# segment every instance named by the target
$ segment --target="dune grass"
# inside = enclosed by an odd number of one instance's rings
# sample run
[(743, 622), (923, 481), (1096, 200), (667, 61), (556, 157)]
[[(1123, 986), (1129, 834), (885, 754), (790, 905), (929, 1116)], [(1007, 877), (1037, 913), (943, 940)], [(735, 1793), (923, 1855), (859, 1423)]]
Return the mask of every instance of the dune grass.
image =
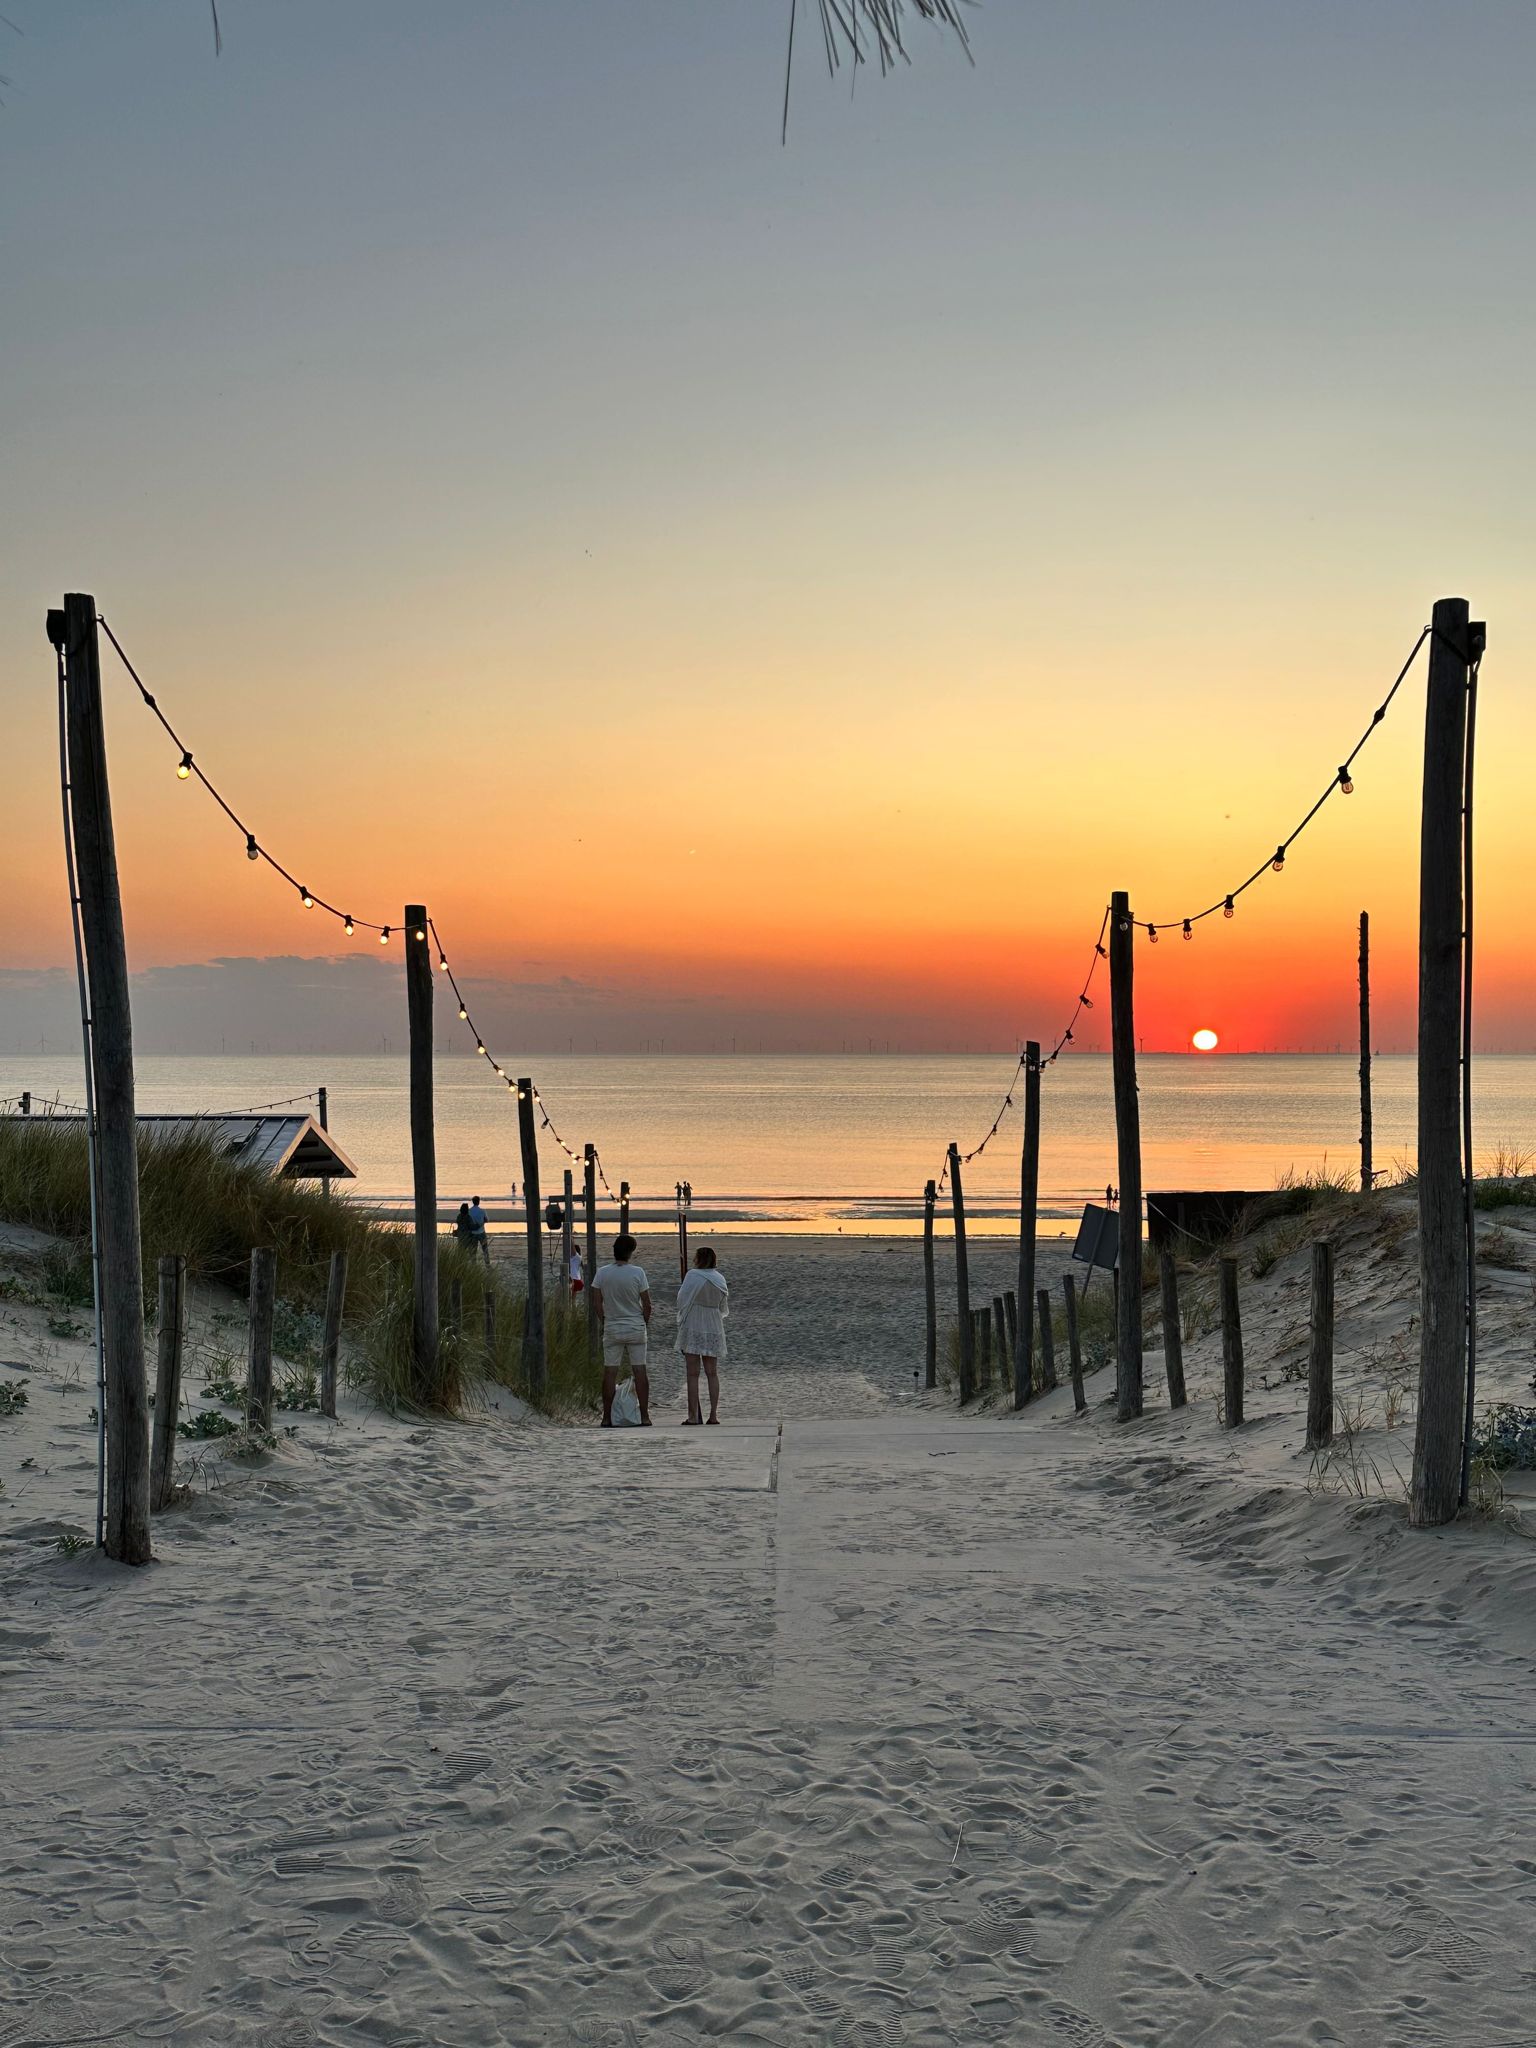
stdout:
[[(412, 1354), (412, 1241), (405, 1232), (374, 1222), (344, 1200), (326, 1198), (319, 1189), (232, 1162), (200, 1136), (182, 1136), (140, 1145), (140, 1200), (146, 1319), (154, 1314), (157, 1263), (162, 1254), (182, 1254), (192, 1280), (246, 1294), (251, 1248), (270, 1245), (277, 1255), (278, 1295), (300, 1333), (323, 1311), (332, 1252), (348, 1252), (346, 1343), (348, 1383), (387, 1408), (456, 1413), (479, 1403), (493, 1383), (527, 1396), (521, 1365), (523, 1295), (449, 1237), (438, 1248), (444, 1333), (437, 1370), (422, 1380)], [(47, 1255), (76, 1298), (89, 1301), (89, 1202), (87, 1152), (84, 1131), (21, 1118), (0, 1120), (0, 1218), (44, 1231), (67, 1242)], [(562, 1296), (548, 1304), (547, 1384), (538, 1405), (553, 1413), (589, 1408), (597, 1397), (597, 1372), (588, 1366), (584, 1318)], [(455, 1281), (462, 1299), (462, 1329), (451, 1328), (449, 1308)], [(487, 1346), (486, 1296), (494, 1301), (494, 1345)]]

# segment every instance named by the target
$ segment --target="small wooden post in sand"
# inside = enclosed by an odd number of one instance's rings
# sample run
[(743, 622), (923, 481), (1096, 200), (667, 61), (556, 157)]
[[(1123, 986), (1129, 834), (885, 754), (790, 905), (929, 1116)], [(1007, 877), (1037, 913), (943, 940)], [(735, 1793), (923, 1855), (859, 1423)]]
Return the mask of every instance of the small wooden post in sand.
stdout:
[(1054, 1334), (1050, 1290), (1042, 1288), (1036, 1293), (1041, 1360), (1040, 1369), (1040, 1388), (1042, 1393), (1054, 1391), (1057, 1385), (1054, 1357)]
[(1312, 1246), (1311, 1271), (1309, 1371), (1306, 1448), (1314, 1452), (1327, 1447), (1333, 1440), (1334, 1299), (1334, 1247), (1329, 1240), (1320, 1240)]
[(960, 1400), (962, 1405), (971, 1399), (975, 1389), (975, 1340), (971, 1309), (964, 1204), (958, 1145), (952, 1142), (948, 1148), (949, 1173), (953, 1211), (960, 1377)]
[(542, 1225), (537, 1138), (535, 1124), (534, 1084), (528, 1076), (517, 1080), (518, 1117), (527, 1233), (527, 1279), (521, 1360), (524, 1381), (530, 1395), (537, 1396), (545, 1389), (547, 1360), (542, 1245)]
[(980, 1390), (990, 1390), (992, 1382), (992, 1350), (990, 1314), (986, 1307), (973, 1311), (973, 1320), (975, 1351), (977, 1362), (977, 1385)]
[(1359, 920), (1359, 950), (1358, 961), (1360, 1058), (1359, 1071), (1361, 1113), (1360, 1136), (1361, 1168), (1361, 1191), (1369, 1195), (1374, 1188), (1371, 1027), (1370, 1006), (1369, 915), (1362, 910)]
[(585, 1301), (587, 1324), (587, 1342), (589, 1367), (595, 1365), (600, 1349), (596, 1294), (592, 1284), (597, 1266), (596, 1181), (596, 1154), (594, 1144), (586, 1142), (583, 1157)]
[(1010, 1367), (1012, 1347), (1009, 1337), (1005, 1300), (1001, 1295), (994, 1297), (992, 1309), (993, 1327), (993, 1342), (998, 1364), (1000, 1383), (1007, 1389), (1011, 1378)]
[(1068, 1273), (1063, 1276), (1063, 1287), (1070, 1367), (1077, 1406), (1081, 1410), (1086, 1404), (1083, 1394), (1083, 1374), (1076, 1285), (1074, 1276)]
[(1017, 1342), (1018, 1324), (1017, 1295), (1015, 1289), (1005, 1289), (1002, 1297), (1005, 1311), (1007, 1340), (1007, 1357), (1012, 1360)]
[(339, 1350), (345, 1303), (348, 1267), (348, 1255), (345, 1249), (339, 1249), (331, 1254), (320, 1360), (320, 1411), (322, 1415), (335, 1419)]
[(181, 1374), (186, 1322), (185, 1281), (186, 1258), (169, 1254), (158, 1261), (158, 1325), (157, 1374), (151, 1457), (150, 1512), (162, 1512), (171, 1502), (174, 1484), (174, 1462), (180, 1401)]
[(275, 1304), (276, 1253), (272, 1248), (255, 1248), (251, 1252), (248, 1318), (248, 1358), (246, 1417), (248, 1427), (270, 1432), (272, 1415), (273, 1331)]
[(1220, 1261), (1220, 1301), (1221, 1307), (1224, 1375), (1224, 1425), (1228, 1428), (1242, 1426), (1244, 1419), (1244, 1361), (1238, 1289), (1238, 1266), (1235, 1257), (1222, 1257)]
[(1112, 1017), (1112, 1061), (1119, 1183), (1119, 1239), (1116, 1366), (1117, 1372), (1117, 1420), (1126, 1421), (1141, 1416), (1143, 1405), (1141, 1262), (1142, 1200), (1140, 1123), (1137, 1084), (1133, 990), (1135, 925), (1126, 891), (1115, 891), (1111, 899), (1109, 946)]
[(1036, 1240), (1038, 1224), (1038, 1182), (1040, 1145), (1041, 1067), (1040, 1044), (1034, 1040), (1025, 1042), (1024, 1079), (1025, 1098), (1021, 1167), (1020, 1231), (1018, 1253), (1017, 1293), (1024, 1310), (1015, 1334), (1012, 1359), (1014, 1408), (1021, 1409), (1030, 1397), (1032, 1378), (1032, 1318), (1030, 1306), (1035, 1297)]
[(923, 1254), (925, 1289), (925, 1387), (931, 1390), (937, 1387), (937, 1306), (934, 1243), (934, 1222), (936, 1199), (936, 1183), (930, 1178), (924, 1188)]
[(1182, 1408), (1187, 1401), (1182, 1354), (1182, 1330), (1175, 1259), (1171, 1250), (1164, 1248), (1159, 1255), (1159, 1276), (1166, 1376), (1171, 1410)]
[(426, 907), (408, 904), (404, 910), (404, 943), (409, 1045), (410, 1128), (413, 1176), (414, 1251), (413, 1367), (415, 1391), (423, 1397), (431, 1395), (436, 1379), (439, 1328), (437, 1188), (433, 1088), (433, 1026), (434, 978)]

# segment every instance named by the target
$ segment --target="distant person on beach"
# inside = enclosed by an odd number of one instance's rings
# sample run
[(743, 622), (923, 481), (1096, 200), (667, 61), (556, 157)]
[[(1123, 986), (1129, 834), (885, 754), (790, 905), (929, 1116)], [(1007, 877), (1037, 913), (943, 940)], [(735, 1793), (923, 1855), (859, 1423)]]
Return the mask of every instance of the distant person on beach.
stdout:
[(478, 1194), (470, 1198), (469, 1215), (473, 1236), (473, 1242), (488, 1269), (490, 1264), (487, 1231), (487, 1219)]
[(452, 1234), (456, 1242), (467, 1249), (472, 1247), (474, 1239), (474, 1230), (468, 1203), (460, 1203)]
[(695, 1252), (693, 1266), (682, 1282), (677, 1298), (677, 1333), (675, 1349), (684, 1356), (687, 1381), (688, 1413), (684, 1426), (705, 1424), (700, 1398), (700, 1373), (702, 1368), (710, 1396), (709, 1424), (718, 1424), (719, 1387), (718, 1360), (727, 1354), (723, 1321), (729, 1313), (728, 1285), (718, 1269), (715, 1250), (703, 1245)]
[(621, 1368), (631, 1371), (643, 1426), (649, 1426), (648, 1333), (653, 1307), (645, 1270), (632, 1262), (637, 1240), (626, 1234), (613, 1241), (613, 1262), (600, 1267), (591, 1281), (602, 1331), (604, 1369), (602, 1381), (603, 1427), (612, 1427), (612, 1409)]
[(584, 1266), (581, 1251), (573, 1249), (570, 1260), (569, 1271), (570, 1290), (573, 1298), (584, 1291)]

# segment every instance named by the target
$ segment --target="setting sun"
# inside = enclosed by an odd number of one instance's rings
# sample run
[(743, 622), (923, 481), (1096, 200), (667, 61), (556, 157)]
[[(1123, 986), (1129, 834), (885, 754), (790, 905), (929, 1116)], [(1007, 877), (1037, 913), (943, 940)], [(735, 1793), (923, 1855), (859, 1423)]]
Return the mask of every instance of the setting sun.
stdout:
[(1196, 1030), (1192, 1035), (1191, 1044), (1194, 1049), (1201, 1052), (1207, 1052), (1215, 1050), (1219, 1044), (1218, 1034), (1212, 1029), (1205, 1027)]

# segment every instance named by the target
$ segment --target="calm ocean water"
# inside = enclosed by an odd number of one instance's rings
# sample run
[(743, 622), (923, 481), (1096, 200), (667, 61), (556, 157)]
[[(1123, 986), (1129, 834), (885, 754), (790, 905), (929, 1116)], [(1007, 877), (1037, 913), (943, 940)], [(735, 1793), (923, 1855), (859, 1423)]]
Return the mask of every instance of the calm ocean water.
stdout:
[[(998, 1056), (545, 1056), (536, 1062), (536, 1081), (561, 1133), (577, 1150), (588, 1137), (599, 1146), (612, 1185), (630, 1180), (637, 1219), (670, 1217), (675, 1181), (692, 1180), (695, 1221), (716, 1227), (887, 1232), (918, 1228), (922, 1181), (939, 1172), (951, 1136), (967, 1150), (984, 1134), (1010, 1081), (1010, 1061)], [(1358, 1088), (1355, 1058), (1334, 1055), (1144, 1056), (1139, 1060), (1146, 1188), (1269, 1187), (1284, 1173), (1358, 1168)], [(331, 1132), (360, 1169), (355, 1191), (379, 1202), (405, 1195), (410, 1183), (406, 1074), (400, 1056), (143, 1057), (138, 1066), (139, 1107), (147, 1111), (230, 1111), (328, 1086)], [(1043, 1079), (1041, 1227), (1067, 1229), (1081, 1206), (1116, 1178), (1109, 1059), (1089, 1053), (1061, 1060)], [(480, 1193), (494, 1213), (519, 1175), (514, 1098), (473, 1057), (447, 1056), (437, 1063), (437, 1143), (442, 1200)], [(1536, 1055), (1488, 1055), (1475, 1067), (1479, 1159), (1501, 1146), (1536, 1152)], [(1384, 1168), (1412, 1160), (1416, 1062), (1405, 1054), (1375, 1061), (1375, 1160)], [(983, 1227), (1005, 1228), (1018, 1183), (1019, 1112), (1012, 1111), (986, 1154), (965, 1170), (968, 1209)], [(22, 1090), (80, 1100), (78, 1060), (0, 1058), (0, 1097)], [(568, 1162), (546, 1136), (540, 1160), (546, 1192)]]

